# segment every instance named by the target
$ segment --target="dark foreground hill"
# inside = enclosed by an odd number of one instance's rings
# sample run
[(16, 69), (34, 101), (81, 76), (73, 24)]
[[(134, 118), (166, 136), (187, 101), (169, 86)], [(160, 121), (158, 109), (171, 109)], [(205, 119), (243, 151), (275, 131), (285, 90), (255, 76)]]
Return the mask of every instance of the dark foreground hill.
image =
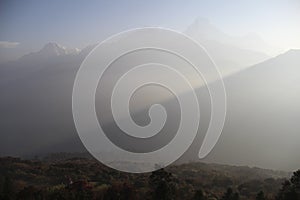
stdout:
[(279, 191), (283, 182), (291, 176), (291, 173), (255, 168), (201, 163), (191, 163), (179, 165), (175, 165), (153, 173), (135, 174), (123, 173), (107, 167), (92, 158), (74, 157), (70, 155), (59, 154), (50, 156), (45, 159), (41, 159), (23, 160), (18, 158), (8, 157), (4, 157), (0, 158), (0, 186), (3, 199), (192, 199), (203, 195), (212, 199), (220, 199), (225, 194), (227, 189), (231, 188), (233, 194), (238, 194), (239, 199), (255, 199), (258, 192), (263, 191), (265, 195), (272, 199)]

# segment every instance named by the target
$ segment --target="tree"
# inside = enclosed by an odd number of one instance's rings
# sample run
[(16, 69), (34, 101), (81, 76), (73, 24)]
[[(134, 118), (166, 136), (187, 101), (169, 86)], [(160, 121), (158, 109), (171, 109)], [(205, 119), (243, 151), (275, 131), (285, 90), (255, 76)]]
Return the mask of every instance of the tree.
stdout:
[(232, 189), (233, 188), (228, 188), (227, 190), (221, 199), (222, 200), (239, 200), (239, 193), (235, 192), (235, 194)]
[(104, 195), (104, 199), (109, 200), (125, 200), (129, 199), (132, 200), (136, 199), (136, 192), (133, 186), (126, 182), (122, 183), (113, 183), (108, 189), (105, 193)]
[(29, 186), (24, 188), (22, 188), (24, 189), (20, 191), (17, 196), (17, 200), (41, 200), (45, 199), (44, 193), (45, 192), (33, 186)]
[(291, 182), (293, 186), (299, 194), (300, 186), (300, 170), (299, 170), (295, 172), (294, 172), (292, 177), (291, 178), (290, 182)]
[(151, 189), (152, 187), (152, 195), (153, 199), (165, 200), (169, 200), (174, 199), (175, 187), (174, 178), (172, 174), (168, 172), (166, 172), (162, 167), (162, 169), (152, 172), (152, 173), (149, 178), (149, 184)]
[(202, 189), (200, 189), (196, 191), (194, 195), (193, 200), (205, 200), (206, 198)]
[(230, 200), (231, 196), (232, 198), (233, 192), (231, 188), (230, 188), (229, 187), (221, 199), (222, 200)]
[(261, 192), (258, 192), (256, 196), (256, 200), (266, 200), (266, 198), (263, 191), (259, 191)]
[(234, 196), (230, 199), (235, 200), (239, 200), (240, 199), (239, 194), (240, 193), (236, 192), (232, 195)]
[(3, 200), (4, 199), (8, 200), (13, 199), (14, 195), (14, 191), (13, 184), (10, 178), (11, 177), (5, 176), (4, 179), (2, 191), (3, 195), (2, 193)]
[(281, 188), (277, 195), (276, 199), (279, 200), (299, 200), (300, 198), (300, 170), (299, 170), (295, 172), (294, 171), (293, 175), (290, 180), (288, 180), (283, 183)]

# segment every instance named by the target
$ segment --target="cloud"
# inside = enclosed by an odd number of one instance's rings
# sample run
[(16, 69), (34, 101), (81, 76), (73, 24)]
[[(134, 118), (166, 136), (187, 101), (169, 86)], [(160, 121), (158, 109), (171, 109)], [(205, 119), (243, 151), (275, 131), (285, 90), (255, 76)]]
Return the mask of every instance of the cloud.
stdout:
[(14, 48), (20, 44), (21, 43), (16, 42), (2, 41), (0, 41), (0, 48)]

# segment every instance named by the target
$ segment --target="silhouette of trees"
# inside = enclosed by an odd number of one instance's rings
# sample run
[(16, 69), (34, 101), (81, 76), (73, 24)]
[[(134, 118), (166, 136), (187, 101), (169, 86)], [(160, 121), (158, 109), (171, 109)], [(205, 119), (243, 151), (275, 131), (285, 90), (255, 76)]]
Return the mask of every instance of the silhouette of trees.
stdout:
[(37, 188), (33, 186), (29, 186), (27, 187), (26, 187), (18, 193), (17, 198), (19, 200), (33, 200), (31, 199), (38, 200), (44, 200), (45, 198), (43, 192), (44, 191), (42, 191)]
[(256, 196), (256, 200), (266, 200), (266, 199), (265, 195), (263, 191), (259, 191), (261, 192), (258, 192)]
[(239, 200), (239, 194), (237, 192), (233, 192), (232, 188), (228, 188), (227, 190), (221, 199), (222, 200)]
[[(247, 168), (241, 171), (238, 169), (234, 169), (234, 177), (230, 171), (231, 167), (224, 171), (224, 167), (205, 165), (191, 163), (178, 166), (171, 166), (167, 170), (161, 169), (150, 174), (132, 174), (119, 172), (108, 168), (92, 160), (84, 159), (71, 159), (54, 162), (49, 162), (24, 160), (0, 157), (0, 200), (88, 200), (158, 200), (236, 200), (240, 199), (273, 200), (300, 200), (300, 170), (294, 172), (289, 181), (282, 178), (270, 178), (269, 171), (266, 175), (264, 172), (258, 174), (261, 178), (251, 174), (252, 169)], [(65, 176), (66, 181), (61, 180)], [(228, 188), (224, 193), (221, 192)]]
[(204, 200), (208, 199), (206, 198), (204, 193), (202, 189), (198, 189), (198, 191), (197, 189), (194, 195), (193, 200)]
[(4, 179), (2, 189), (2, 195), (0, 197), (3, 199), (9, 200), (14, 198), (14, 189), (12, 181), (10, 177), (9, 176), (5, 176)]
[(149, 187), (151, 188), (151, 192), (153, 199), (168, 200), (174, 199), (175, 188), (175, 184), (173, 175), (171, 173), (167, 172), (163, 169), (158, 170), (153, 172), (152, 173), (149, 178)]
[(107, 200), (125, 200), (129, 199), (132, 200), (136, 199), (135, 193), (136, 193), (133, 187), (129, 183), (123, 182), (125, 183), (115, 183), (111, 186), (108, 189), (104, 195), (104, 199)]
[(279, 200), (299, 200), (300, 198), (300, 170), (299, 170), (295, 172), (294, 171), (293, 175), (289, 181), (288, 180), (283, 183), (281, 188), (277, 195), (276, 199)]

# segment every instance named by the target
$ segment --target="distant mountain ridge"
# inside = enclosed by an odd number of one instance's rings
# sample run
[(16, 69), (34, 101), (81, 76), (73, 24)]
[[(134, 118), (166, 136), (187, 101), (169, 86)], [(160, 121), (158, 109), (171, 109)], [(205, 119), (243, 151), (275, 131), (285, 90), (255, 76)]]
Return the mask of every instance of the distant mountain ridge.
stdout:
[[(298, 121), (300, 111), (297, 106), (300, 101), (300, 87), (299, 79), (300, 54), (299, 50), (291, 50), (286, 53), (258, 64), (224, 79), (228, 97), (228, 112), (224, 130), (217, 145), (208, 157), (207, 161), (225, 163), (232, 163), (240, 165), (248, 165), (252, 163), (265, 168), (294, 169), (300, 161), (292, 159), (289, 155), (294, 155), (297, 151), (297, 135), (300, 129)], [(93, 46), (86, 48), (75, 54), (66, 53), (58, 44), (46, 45), (46, 49), (33, 54), (38, 58), (40, 52), (51, 52), (52, 58), (19, 60), (0, 67), (0, 90), (1, 94), (0, 103), (0, 124), (1, 130), (4, 134), (0, 134), (0, 155), (16, 155), (41, 154), (52, 152), (76, 152), (85, 150), (76, 132), (72, 115), (72, 89), (75, 77), (81, 63)], [(191, 148), (192, 153), (188, 152), (184, 160), (189, 161), (198, 158), (191, 155), (197, 154), (198, 148), (201, 143), (201, 137)], [(294, 145), (293, 149), (285, 148), (279, 150), (275, 148), (281, 145)], [(271, 150), (260, 152), (260, 149), (266, 145)], [(287, 135), (285, 139), (280, 138), (282, 131)], [(205, 118), (206, 113), (204, 112), (201, 119)], [(251, 156), (247, 156), (247, 152), (251, 152)], [(241, 144), (243, 148), (239, 149)]]
[(276, 169), (289, 169), (294, 170), (299, 168), (300, 160), (298, 153), (300, 150), (299, 146), (300, 136), (300, 125), (298, 119), (300, 119), (300, 75), (299, 71), (300, 67), (300, 49), (292, 49), (273, 58), (257, 64), (224, 79), (227, 95), (227, 115), (225, 125), (220, 139), (218, 143), (207, 159), (213, 162), (218, 161), (229, 164), (234, 162), (238, 165), (242, 163), (251, 165), (250, 161), (260, 163), (260, 167), (270, 167), (270, 161)]
[(212, 41), (217, 41), (228, 45), (235, 46), (242, 49), (255, 51), (258, 52), (274, 56), (278, 54), (279, 50), (266, 43), (263, 39), (256, 34), (254, 33), (250, 33), (246, 35), (242, 36), (232, 36), (225, 33), (216, 27), (208, 20), (204, 18), (198, 18), (186, 29), (185, 33), (189, 35), (193, 38), (200, 42), (214, 40)]
[[(255, 64), (259, 63), (272, 57), (266, 53), (273, 49), (269, 45), (256, 35), (248, 35), (244, 37), (236, 37), (228, 35), (223, 32), (214, 26), (206, 19), (199, 18), (193, 23), (188, 27), (184, 33), (186, 34), (196, 41), (206, 49), (208, 53), (215, 62), (223, 76), (227, 76), (233, 73), (237, 72)], [(278, 52), (273, 54), (271, 55), (278, 54)]]
[(81, 50), (77, 48), (71, 49), (65, 47), (61, 45), (54, 42), (48, 42), (43, 48), (37, 52), (34, 52), (27, 54), (20, 58), (22, 60), (37, 59), (37, 57), (41, 59), (45, 58), (49, 58), (58, 56), (75, 55), (79, 54)]

